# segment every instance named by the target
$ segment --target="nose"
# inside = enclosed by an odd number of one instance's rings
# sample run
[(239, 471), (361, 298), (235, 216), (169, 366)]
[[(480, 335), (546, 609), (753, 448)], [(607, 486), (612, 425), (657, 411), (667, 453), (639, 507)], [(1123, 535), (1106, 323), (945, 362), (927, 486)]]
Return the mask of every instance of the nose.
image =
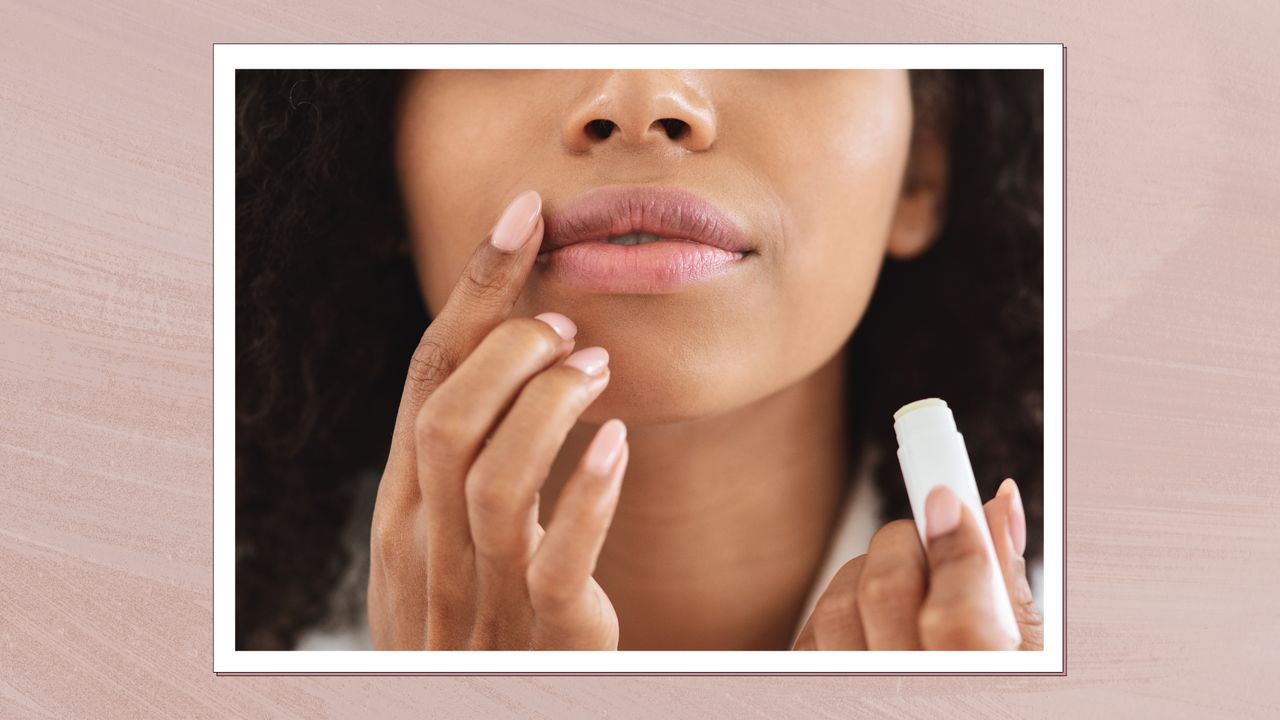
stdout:
[(667, 71), (625, 70), (609, 72), (594, 80), (582, 99), (570, 107), (563, 129), (564, 144), (574, 153), (584, 153), (606, 146), (671, 149), (698, 152), (708, 150), (716, 138), (716, 123), (713, 105), (685, 71)]

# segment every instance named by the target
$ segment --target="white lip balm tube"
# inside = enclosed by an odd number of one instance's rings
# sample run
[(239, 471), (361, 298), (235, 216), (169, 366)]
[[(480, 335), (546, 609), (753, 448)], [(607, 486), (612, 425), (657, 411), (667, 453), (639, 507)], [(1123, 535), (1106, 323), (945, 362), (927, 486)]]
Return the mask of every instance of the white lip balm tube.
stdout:
[(999, 622), (1016, 647), (1022, 640), (1002, 576), (969, 457), (962, 436), (958, 431), (951, 409), (940, 398), (927, 398), (906, 404), (894, 413), (894, 427), (899, 448), (897, 454), (903, 474), (912, 512), (922, 544), (927, 547), (925, 528), (925, 501), (930, 491), (940, 484), (950, 488), (969, 511), (979, 528), (991, 563), (990, 590)]

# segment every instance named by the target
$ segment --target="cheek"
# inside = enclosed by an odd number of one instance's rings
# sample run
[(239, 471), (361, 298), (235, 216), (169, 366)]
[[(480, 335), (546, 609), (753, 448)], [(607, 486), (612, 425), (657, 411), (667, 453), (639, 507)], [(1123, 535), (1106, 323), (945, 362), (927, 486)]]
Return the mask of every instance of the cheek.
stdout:
[[(497, 219), (505, 188), (521, 188), (531, 159), (511, 154), (510, 147), (528, 146), (527, 130), (516, 116), (499, 108), (496, 100), (505, 96), (484, 73), (460, 73), (451, 75), (428, 75), (406, 90), (410, 100), (397, 134), (399, 181), (404, 199), (415, 264), (429, 313), (435, 316), (443, 305), (473, 251)], [(493, 138), (506, 138), (511, 145), (493, 142)]]
[[(429, 238), (448, 237), (457, 237), (457, 235), (427, 235), (419, 234), (414, 259), (423, 296), (430, 316), (436, 316), (445, 303), (452, 288), (466, 263), (470, 250), (457, 243), (449, 243), (428, 241)], [(448, 228), (438, 228), (434, 231), (426, 229), (422, 232), (444, 232)]]
[[(807, 353), (829, 354), (842, 345), (859, 321), (874, 288), (883, 259), (899, 195), (910, 141), (911, 113), (907, 88), (891, 85), (879, 94), (831, 93), (849, 99), (842, 103), (826, 103), (821, 122), (809, 124), (808, 133), (772, 164), (776, 171), (774, 182), (784, 206), (791, 209), (785, 242), (779, 250), (777, 284), (787, 309), (775, 319), (787, 344), (794, 348), (808, 348)], [(875, 82), (893, 83), (898, 80), (891, 76)]]

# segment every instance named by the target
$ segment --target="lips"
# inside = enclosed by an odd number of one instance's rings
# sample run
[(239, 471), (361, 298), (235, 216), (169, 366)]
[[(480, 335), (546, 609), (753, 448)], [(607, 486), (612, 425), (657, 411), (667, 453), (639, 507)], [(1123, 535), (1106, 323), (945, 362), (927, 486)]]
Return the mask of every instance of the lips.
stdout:
[[(548, 213), (538, 262), (548, 275), (566, 284), (601, 292), (646, 294), (672, 291), (733, 271), (754, 249), (743, 230), (723, 212), (690, 191), (672, 187), (644, 186), (604, 186), (589, 191), (564, 206)], [(645, 240), (638, 244), (615, 244), (606, 241), (639, 234)]]
[(546, 220), (543, 251), (548, 252), (582, 242), (595, 242), (631, 233), (649, 233), (664, 239), (696, 242), (731, 252), (742, 253), (751, 249), (740, 228), (716, 208), (693, 193), (679, 188), (644, 186), (635, 187), (611, 186), (593, 189), (549, 215)]

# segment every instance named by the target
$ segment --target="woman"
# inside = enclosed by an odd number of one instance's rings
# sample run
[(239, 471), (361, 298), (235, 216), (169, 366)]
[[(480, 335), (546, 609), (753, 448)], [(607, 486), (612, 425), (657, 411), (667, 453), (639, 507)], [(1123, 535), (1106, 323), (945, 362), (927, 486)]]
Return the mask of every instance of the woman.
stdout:
[[(579, 71), (241, 72), (238, 82), (237, 203), (237, 644), (244, 649), (297, 647), (302, 634), (347, 618), (377, 648), (809, 649), (1004, 648), (982, 588), (986, 572), (1001, 572), (1018, 616), (1024, 648), (1040, 648), (1040, 623), (1022, 558), (1039, 556), (1042, 354), (1040, 73), (1000, 71)], [(927, 554), (912, 523), (908, 516), (890, 418), (896, 407), (928, 395), (952, 404), (974, 462), (1000, 567), (983, 564), (975, 522), (947, 491), (930, 494)]]

